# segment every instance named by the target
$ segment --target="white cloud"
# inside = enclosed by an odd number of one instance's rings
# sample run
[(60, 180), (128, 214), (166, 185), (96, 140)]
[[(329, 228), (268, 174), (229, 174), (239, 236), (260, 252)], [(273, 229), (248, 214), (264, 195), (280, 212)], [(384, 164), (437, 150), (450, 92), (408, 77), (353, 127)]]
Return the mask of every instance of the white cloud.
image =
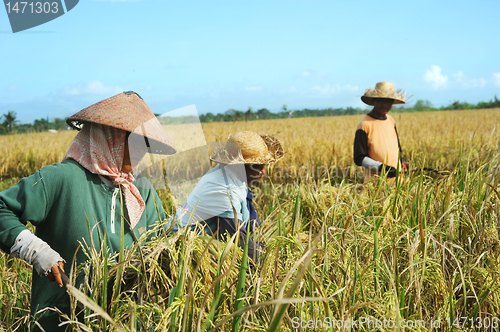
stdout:
[(457, 82), (461, 83), (465, 82), (466, 78), (462, 71), (459, 71), (459, 72), (453, 75), (457, 81)]
[(448, 82), (448, 76), (443, 75), (441, 74), (441, 70), (440, 66), (432, 65), (430, 70), (426, 70), (424, 76), (424, 80), (428, 83), (432, 84), (435, 89), (448, 87), (447, 86)]
[(359, 87), (357, 86), (352, 86), (349, 84), (341, 86), (342, 85), (337, 84), (333, 85), (327, 84), (322, 86), (318, 85), (317, 85), (311, 88), (311, 91), (315, 92), (319, 92), (321, 94), (325, 95), (329, 95), (344, 92), (351, 92), (351, 93), (359, 91)]
[(72, 96), (89, 95), (112, 95), (117, 94), (124, 91), (121, 87), (111, 86), (105, 86), (100, 80), (96, 80), (85, 84), (79, 84), (75, 86), (67, 85), (69, 86), (64, 87), (62, 91), (64, 95)]
[(493, 78), (495, 86), (500, 87), (500, 72), (496, 73), (493, 73)]
[(299, 75), (303, 78), (321, 78), (326, 76), (326, 73), (313, 71), (304, 71)]
[(252, 87), (247, 87), (246, 86), (245, 91), (258, 91), (262, 89), (262, 87), (256, 86)]
[(470, 88), (483, 87), (485, 86), (487, 82), (486, 80), (482, 78), (476, 79), (468, 79), (466, 75), (461, 71), (457, 72), (459, 73), (453, 74), (453, 75), (456, 81), (460, 84), (465, 88)]

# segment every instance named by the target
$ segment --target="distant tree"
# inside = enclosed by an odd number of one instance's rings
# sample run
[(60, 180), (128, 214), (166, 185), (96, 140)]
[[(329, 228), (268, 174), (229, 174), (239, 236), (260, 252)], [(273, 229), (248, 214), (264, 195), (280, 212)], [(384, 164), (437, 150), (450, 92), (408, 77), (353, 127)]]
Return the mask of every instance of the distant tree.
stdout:
[(466, 102), (460, 103), (459, 101), (455, 101), (450, 105), (444, 108), (444, 109), (453, 110), (465, 110), (477, 108), (475, 106), (470, 104)]
[(248, 109), (245, 113), (245, 121), (249, 121), (247, 120), (252, 118), (253, 111), (252, 113), (252, 107), (248, 107)]
[(215, 117), (213, 113), (209, 112), (205, 115), (205, 122), (213, 122)]
[(27, 123), (29, 124), (17, 124), (16, 127), (16, 133), (29, 133), (33, 132), (33, 127), (31, 123)]
[(35, 131), (39, 132), (48, 130), (49, 123), (46, 118), (42, 118), (39, 120), (35, 120), (34, 123), (34, 127)]
[(264, 108), (257, 110), (257, 114), (260, 120), (261, 119), (265, 119), (269, 117), (270, 113), (270, 111), (265, 108)]
[(66, 125), (66, 121), (63, 119), (59, 118), (55, 117), (52, 122), (51, 122), (49, 126), (50, 128), (48, 129), (62, 130), (65, 125)]
[(495, 94), (494, 99), (495, 100), (491, 100), (488, 102), (479, 102), (476, 106), (476, 108), (480, 109), (483, 108), (496, 108), (500, 107), (500, 101)]
[(430, 101), (426, 100), (417, 100), (414, 106), (414, 109), (418, 111), (422, 111), (432, 109), (433, 107), (432, 103)]
[(17, 115), (15, 111), (9, 110), (5, 115), (4, 113), (2, 117), (3, 119), (3, 126), (8, 133), (12, 132), (13, 129), (17, 121), (17, 119), (16, 121)]
[(235, 110), (234, 113), (234, 117), (235, 121), (241, 121), (244, 117), (244, 113), (241, 111)]
[(235, 115), (236, 110), (234, 109), (228, 109), (224, 114), (224, 121), (235, 121), (236, 118)]

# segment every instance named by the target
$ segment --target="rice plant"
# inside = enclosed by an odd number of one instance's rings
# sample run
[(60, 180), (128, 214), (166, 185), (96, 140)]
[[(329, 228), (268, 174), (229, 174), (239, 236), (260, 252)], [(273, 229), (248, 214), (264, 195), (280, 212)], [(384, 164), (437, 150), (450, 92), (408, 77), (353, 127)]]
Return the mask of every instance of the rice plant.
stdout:
[[(78, 331), (237, 331), (353, 330), (366, 331), (383, 330), (416, 331), (429, 330), (438, 320), (442, 331), (481, 330), (475, 321), (463, 321), (459, 317), (480, 318), (480, 322), (494, 322), (500, 311), (499, 251), (500, 203), (500, 136), (495, 127), (500, 117), (500, 109), (484, 111), (420, 113), (395, 115), (406, 157), (412, 162), (413, 170), (391, 184), (383, 178), (361, 182), (351, 157), (355, 126), (360, 117), (275, 120), (233, 123), (226, 127), (216, 123), (203, 126), (208, 140), (225, 139), (229, 132), (248, 129), (276, 135), (284, 142), (288, 157), (270, 169), (261, 187), (255, 190), (255, 202), (262, 224), (256, 229), (255, 240), (264, 243), (263, 255), (255, 262), (249, 260), (235, 236), (223, 243), (187, 230), (166, 234), (164, 225), (158, 225), (157, 236), (148, 242), (146, 233), (134, 247), (112, 255), (89, 244), (81, 244), (89, 258), (86, 264), (73, 268), (70, 278), (83, 273), (86, 281), (78, 289), (69, 285), (75, 311), (64, 319)], [(1, 254), (0, 329), (7, 331), (28, 331), (31, 267), (18, 260)], [(174, 213), (170, 193), (165, 190), (159, 193), (168, 214)], [(83, 315), (78, 316), (78, 308), (84, 307)], [(6, 188), (15, 182), (1, 182)], [(61, 145), (58, 152), (64, 154), (65, 146)]]

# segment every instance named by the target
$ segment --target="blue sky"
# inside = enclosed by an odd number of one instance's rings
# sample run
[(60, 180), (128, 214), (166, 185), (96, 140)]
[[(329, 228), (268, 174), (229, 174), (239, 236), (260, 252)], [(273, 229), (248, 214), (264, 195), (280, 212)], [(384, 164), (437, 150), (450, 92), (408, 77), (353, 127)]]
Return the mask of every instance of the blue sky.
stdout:
[(466, 1), (360, 1), (175, 1), (153, 0), (131, 1), (103, 1), (81, 0), (73, 10), (50, 22), (16, 34), (12, 33), (6, 11), (0, 8), (0, 114), (15, 110), (21, 123), (41, 118), (66, 117), (93, 103), (125, 90), (133, 90), (139, 93), (156, 114), (195, 104), (199, 113), (220, 113), (232, 108), (240, 110), (266, 108), (278, 112), (284, 103), (291, 109), (341, 107), (365, 107), (360, 98), (366, 88), (373, 87), (377, 81), (392, 81), (397, 88), (406, 91), (411, 104), (420, 99), (430, 100), (434, 106), (447, 105), (456, 100), (474, 103), (491, 100), (495, 94), (500, 97), (500, 19), (500, 0)]

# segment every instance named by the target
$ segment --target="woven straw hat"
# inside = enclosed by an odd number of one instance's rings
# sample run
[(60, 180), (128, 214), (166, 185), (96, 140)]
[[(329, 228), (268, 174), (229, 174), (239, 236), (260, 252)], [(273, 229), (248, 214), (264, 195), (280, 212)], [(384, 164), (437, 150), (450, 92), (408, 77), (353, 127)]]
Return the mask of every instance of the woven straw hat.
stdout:
[(69, 117), (66, 121), (70, 126), (78, 130), (87, 122), (100, 124), (124, 130), (128, 132), (135, 133), (145, 137), (150, 153), (167, 155), (177, 153), (173, 143), (154, 114), (140, 96), (136, 93), (132, 91), (127, 91), (101, 101), (90, 106)]
[(394, 91), (394, 84), (390, 82), (380, 82), (376, 84), (375, 89), (367, 89), (361, 99), (364, 103), (370, 105), (374, 106), (374, 99), (381, 98), (392, 99), (394, 100), (393, 104), (405, 104), (406, 92), (401, 93), (401, 90)]
[(248, 131), (243, 131), (232, 134), (223, 148), (215, 149), (211, 156), (211, 160), (218, 163), (229, 164), (268, 164), (275, 163), (284, 157), (284, 151), (281, 142), (275, 137), (268, 135), (260, 135), (256, 133)]

